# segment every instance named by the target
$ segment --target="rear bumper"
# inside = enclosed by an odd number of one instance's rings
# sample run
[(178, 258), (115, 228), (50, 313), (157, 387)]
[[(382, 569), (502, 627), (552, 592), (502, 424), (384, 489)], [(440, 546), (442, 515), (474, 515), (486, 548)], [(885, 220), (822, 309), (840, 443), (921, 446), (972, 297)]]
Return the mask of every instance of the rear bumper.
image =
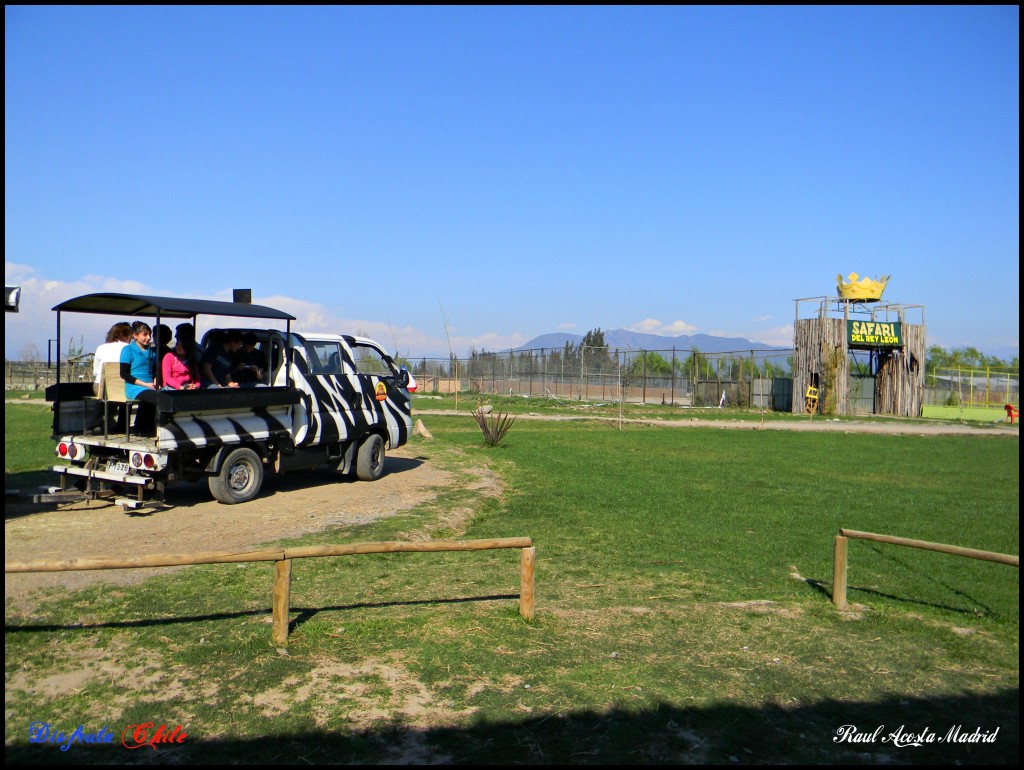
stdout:
[[(60, 476), (61, 486), (46, 488), (40, 493), (33, 496), (33, 503), (70, 503), (93, 500), (104, 499), (120, 505), (126, 509), (148, 505), (149, 491), (158, 490), (156, 497), (162, 499), (162, 490), (153, 477), (102, 471), (80, 466), (52, 466), (51, 470)], [(119, 488), (134, 495), (134, 497), (119, 497), (115, 491)], [(69, 489), (69, 479), (81, 479), (85, 481), (84, 485), (79, 483)]]
[(95, 480), (104, 482), (131, 485), (145, 489), (154, 489), (156, 483), (154, 477), (137, 475), (115, 473), (76, 466), (52, 466), (52, 470), (59, 474), (81, 478), (91, 481)]

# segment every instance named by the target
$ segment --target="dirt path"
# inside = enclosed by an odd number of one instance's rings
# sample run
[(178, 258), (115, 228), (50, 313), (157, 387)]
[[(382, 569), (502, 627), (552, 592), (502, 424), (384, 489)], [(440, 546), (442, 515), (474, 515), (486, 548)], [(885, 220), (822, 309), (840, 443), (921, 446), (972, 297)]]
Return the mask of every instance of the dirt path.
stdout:
[[(938, 423), (930, 420), (910, 421), (875, 419), (866, 422), (838, 419), (819, 416), (813, 419), (774, 421), (770, 418), (762, 422), (757, 420), (685, 418), (673, 420), (638, 418), (624, 418), (621, 422), (625, 425), (653, 425), (676, 428), (691, 428), (696, 427), (743, 430), (760, 430), (849, 433), (853, 432), (898, 435), (958, 435), (1019, 436), (1019, 424), (997, 423), (990, 427), (982, 427), (954, 424)], [(593, 420), (617, 425), (619, 420), (613, 417), (590, 415), (548, 415), (530, 413), (517, 415), (515, 419), (558, 421)], [(415, 412), (415, 417), (428, 423), (431, 415), (472, 417), (471, 412), (460, 410), (427, 410)]]
[[(454, 476), (419, 457), (415, 448), (406, 446), (387, 454), (384, 476), (372, 483), (345, 479), (327, 469), (293, 473), (267, 480), (261, 497), (241, 506), (228, 506), (212, 501), (205, 482), (168, 488), (169, 508), (137, 515), (124, 513), (119, 506), (97, 503), (57, 509), (5, 502), (5, 561), (25, 561), (175, 553), (228, 549), (249, 549), (263, 543), (340, 526), (366, 523), (408, 510), (435, 497), (439, 491), (456, 483)], [(139, 581), (162, 570), (120, 570), (17, 574), (5, 575), (5, 601), (22, 609), (32, 604), (32, 594), (39, 589), (60, 586), (73, 590), (97, 583), (125, 584)]]

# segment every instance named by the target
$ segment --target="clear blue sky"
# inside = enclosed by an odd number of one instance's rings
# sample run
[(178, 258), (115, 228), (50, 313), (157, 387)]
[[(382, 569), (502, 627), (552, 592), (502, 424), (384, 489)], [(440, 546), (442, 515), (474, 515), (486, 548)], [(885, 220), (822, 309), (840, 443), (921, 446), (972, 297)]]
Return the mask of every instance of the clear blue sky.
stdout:
[(255, 301), (290, 309), (307, 330), (363, 331), (411, 356), (446, 352), (444, 319), (456, 350), (509, 348), (545, 332), (629, 328), (671, 334), (711, 333), (789, 345), (796, 298), (834, 295), (836, 273), (893, 274), (884, 299), (925, 306), (929, 344), (1006, 352), (1019, 347), (1019, 11), (1018, 7), (710, 8), (11, 7), (5, 8), (5, 282), (23, 286), (22, 312), (4, 317), (7, 358), (54, 335), (54, 303), (99, 289), (230, 299), (231, 288), (252, 288)]

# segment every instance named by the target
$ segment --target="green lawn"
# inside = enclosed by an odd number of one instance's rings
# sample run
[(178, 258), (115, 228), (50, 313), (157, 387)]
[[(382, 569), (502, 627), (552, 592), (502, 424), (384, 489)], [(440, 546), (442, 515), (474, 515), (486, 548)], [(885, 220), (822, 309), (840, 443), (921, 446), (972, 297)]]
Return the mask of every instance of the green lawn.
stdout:
[(51, 409), (38, 403), (34, 404), (5, 404), (5, 488), (17, 489), (23, 493), (34, 492), (39, 485), (54, 484), (54, 475), (44, 469), (59, 462), (54, 450), (54, 443), (50, 438), (53, 414)]
[[(486, 449), (471, 419), (432, 416), (433, 441), (414, 440), (418, 455), (469, 479), (472, 468), (487, 464), (506, 484), (501, 499), (478, 498), (465, 485), (446, 491), (436, 503), (384, 522), (288, 541), (292, 544), (392, 539), (427, 534), (468, 538), (531, 536), (538, 549), (536, 621), (529, 625), (517, 615), (518, 560), (515, 552), (386, 555), (302, 560), (293, 566), (293, 629), (286, 656), (271, 643), (268, 616), (272, 567), (198, 566), (127, 589), (91, 589), (44, 604), (30, 618), (7, 612), (5, 758), (17, 762), (139, 762), (139, 753), (111, 746), (59, 748), (28, 743), (30, 722), (117, 728), (149, 719), (187, 728), (188, 741), (146, 756), (144, 761), (191, 762), (726, 763), (1013, 762), (1019, 753), (1019, 572), (1013, 567), (885, 545), (850, 541), (849, 598), (854, 611), (840, 614), (830, 604), (833, 535), (844, 527), (1017, 554), (1019, 532), (1018, 439), (1014, 436), (921, 437), (635, 427), (621, 432), (601, 423), (518, 421), (499, 449)], [(867, 732), (932, 731), (919, 747), (833, 740), (845, 724)], [(474, 513), (465, 532), (446, 532), (437, 525), (453, 507)], [(995, 738), (990, 742), (940, 743), (956, 727)], [(74, 678), (75, 688), (55, 688), (55, 677)]]

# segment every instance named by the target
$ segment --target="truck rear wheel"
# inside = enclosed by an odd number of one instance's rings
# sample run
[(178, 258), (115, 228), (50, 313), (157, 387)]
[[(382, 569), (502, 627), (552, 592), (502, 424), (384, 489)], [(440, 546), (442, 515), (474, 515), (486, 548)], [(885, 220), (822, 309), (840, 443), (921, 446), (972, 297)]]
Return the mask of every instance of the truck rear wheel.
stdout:
[(356, 474), (359, 480), (372, 481), (376, 480), (382, 475), (385, 456), (385, 447), (383, 439), (378, 434), (370, 434), (359, 447), (356, 463)]
[(237, 448), (229, 454), (216, 475), (209, 477), (208, 484), (214, 498), (223, 504), (235, 504), (249, 501), (258, 495), (263, 484), (264, 471), (261, 459), (255, 451), (247, 448)]

